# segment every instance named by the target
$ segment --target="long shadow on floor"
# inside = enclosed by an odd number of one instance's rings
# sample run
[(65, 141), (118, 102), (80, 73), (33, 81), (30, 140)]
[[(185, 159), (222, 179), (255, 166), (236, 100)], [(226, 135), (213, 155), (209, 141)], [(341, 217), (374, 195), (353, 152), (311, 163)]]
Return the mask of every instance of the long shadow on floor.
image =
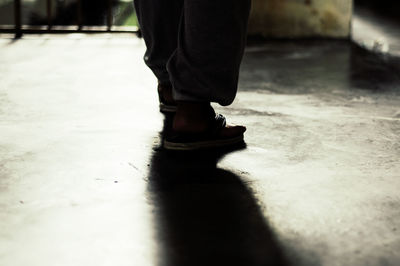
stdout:
[[(219, 159), (232, 150), (184, 153), (174, 153), (159, 149), (155, 151), (152, 157), (148, 179), (148, 191), (151, 202), (155, 208), (155, 223), (159, 247), (158, 257), (159, 261), (158, 265), (176, 266), (217, 265), (241, 265), (245, 266), (260, 265), (288, 265), (271, 231), (253, 194), (240, 177), (229, 171), (217, 168), (217, 163)], [(170, 122), (170, 117), (166, 117), (163, 133)]]

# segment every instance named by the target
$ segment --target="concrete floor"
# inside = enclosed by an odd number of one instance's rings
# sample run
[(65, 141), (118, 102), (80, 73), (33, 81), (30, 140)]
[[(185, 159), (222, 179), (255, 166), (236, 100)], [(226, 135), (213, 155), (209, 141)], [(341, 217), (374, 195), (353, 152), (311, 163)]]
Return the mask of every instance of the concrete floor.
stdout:
[(245, 137), (247, 146), (233, 152), (227, 151), (185, 154), (169, 153), (159, 149), (162, 128), (171, 119), (159, 113), (154, 78), (142, 62), (144, 44), (133, 36), (85, 35), (74, 34), (57, 36), (28, 36), (16, 42), (3, 36), (0, 44), (0, 266), (125, 265), (187, 266), (192, 265), (400, 265), (400, 79), (398, 66), (385, 63), (380, 58), (360, 50), (346, 42), (273, 42), (251, 46), (247, 49), (241, 73), (240, 89), (235, 103), (228, 108), (217, 108), (232, 122), (245, 124), (248, 128)]

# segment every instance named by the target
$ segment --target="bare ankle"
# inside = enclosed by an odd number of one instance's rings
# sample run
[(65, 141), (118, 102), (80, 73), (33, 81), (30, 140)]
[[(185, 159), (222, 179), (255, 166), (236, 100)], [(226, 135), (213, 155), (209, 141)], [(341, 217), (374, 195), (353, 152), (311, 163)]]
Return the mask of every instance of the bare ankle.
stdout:
[(169, 104), (176, 104), (175, 100), (173, 98), (172, 88), (172, 84), (170, 83), (160, 83), (159, 81), (158, 88), (158, 93), (160, 98), (160, 102), (166, 103)]
[(178, 104), (177, 112), (176, 112), (173, 123), (173, 128), (175, 131), (194, 132), (198, 132), (205, 131), (208, 127), (211, 119), (214, 119), (215, 113), (210, 104), (206, 102), (201, 103), (193, 102), (187, 102), (179, 101)]

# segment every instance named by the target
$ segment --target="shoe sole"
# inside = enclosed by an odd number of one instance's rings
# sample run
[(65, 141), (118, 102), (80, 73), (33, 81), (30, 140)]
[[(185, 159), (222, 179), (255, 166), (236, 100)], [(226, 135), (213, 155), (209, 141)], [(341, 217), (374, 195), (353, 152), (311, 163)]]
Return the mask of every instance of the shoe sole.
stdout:
[(208, 149), (224, 147), (234, 145), (243, 142), (244, 138), (244, 136), (243, 135), (232, 138), (217, 140), (204, 141), (188, 143), (180, 143), (170, 142), (164, 139), (163, 146), (166, 150), (186, 151), (205, 149)]
[(161, 103), (160, 102), (159, 107), (160, 112), (167, 113), (173, 113), (177, 111), (177, 106), (173, 105), (168, 105)]

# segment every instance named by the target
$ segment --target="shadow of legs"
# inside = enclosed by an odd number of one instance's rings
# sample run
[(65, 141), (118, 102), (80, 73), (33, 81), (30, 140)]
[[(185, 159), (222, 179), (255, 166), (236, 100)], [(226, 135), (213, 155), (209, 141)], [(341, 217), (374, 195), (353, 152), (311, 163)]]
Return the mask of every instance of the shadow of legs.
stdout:
[(238, 176), (230, 172), (216, 167), (217, 161), (224, 155), (224, 151), (215, 151), (184, 153), (172, 153), (164, 150), (154, 151), (151, 162), (151, 169), (149, 175), (148, 192), (155, 209), (155, 223), (159, 245), (159, 265), (178, 266), (209, 265), (287, 265), (268, 225), (252, 193)]

